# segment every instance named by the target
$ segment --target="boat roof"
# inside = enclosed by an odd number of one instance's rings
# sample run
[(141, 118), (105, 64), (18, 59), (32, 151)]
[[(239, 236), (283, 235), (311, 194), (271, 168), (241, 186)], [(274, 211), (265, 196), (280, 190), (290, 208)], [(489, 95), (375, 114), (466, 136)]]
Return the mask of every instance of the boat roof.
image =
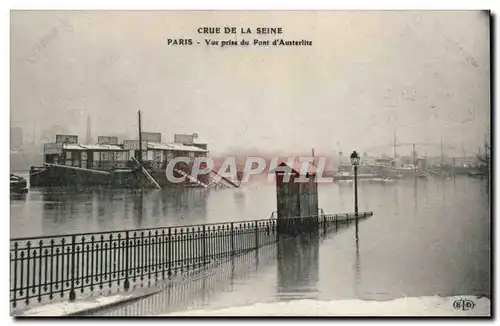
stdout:
[(204, 145), (208, 143), (207, 141), (200, 139), (197, 138), (193, 140), (193, 144), (197, 144)]
[(172, 150), (173, 148), (174, 147), (169, 144), (161, 142), (148, 142), (147, 145), (148, 149), (166, 150)]
[(190, 152), (208, 152), (208, 151), (195, 146), (185, 145), (178, 143), (173, 143), (153, 142), (148, 142), (148, 148), (152, 149), (163, 150), (183, 151)]
[(95, 145), (78, 145), (84, 149), (93, 150), (107, 150), (120, 151), (124, 151), (126, 150), (117, 145), (98, 144), (93, 144)]
[(103, 150), (122, 151), (126, 151), (122, 147), (115, 145), (92, 144), (86, 145), (88, 144), (69, 144), (65, 143), (64, 145), (63, 143), (63, 149), (68, 150), (79, 150), (83, 151), (84, 150)]
[[(185, 145), (178, 143), (149, 142), (148, 141), (147, 147), (148, 149), (165, 150), (181, 151), (190, 152), (201, 152), (205, 153), (209, 151), (195, 146)], [(63, 144), (63, 149), (68, 150), (99, 150), (122, 151), (127, 151), (127, 150), (117, 145), (97, 144), (68, 144)]]
[(68, 150), (85, 150), (87, 149), (77, 144), (70, 144), (64, 143), (63, 145), (63, 149)]
[(195, 146), (185, 145), (178, 143), (171, 143), (168, 145), (172, 145), (173, 146), (172, 150), (181, 151), (202, 152), (208, 152), (208, 151)]

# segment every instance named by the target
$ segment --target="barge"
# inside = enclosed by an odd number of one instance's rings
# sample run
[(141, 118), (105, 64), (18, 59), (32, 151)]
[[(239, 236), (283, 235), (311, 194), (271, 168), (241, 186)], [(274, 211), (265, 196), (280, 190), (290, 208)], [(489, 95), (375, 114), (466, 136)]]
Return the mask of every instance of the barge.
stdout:
[(27, 181), (25, 178), (12, 174), (10, 174), (10, 190), (11, 194), (24, 194), (28, 192)]
[[(198, 157), (207, 157), (209, 152), (206, 144), (197, 140), (198, 134), (174, 134), (174, 142), (163, 142), (161, 133), (143, 132), (139, 129), (139, 140), (123, 140), (120, 144), (117, 137), (109, 136), (99, 136), (96, 144), (79, 144), (77, 135), (56, 135), (56, 142), (44, 144), (43, 155), (43, 166), (30, 167), (30, 187), (87, 187), (136, 188), (195, 187), (199, 188), (220, 187), (236, 187), (240, 185), (230, 182), (222, 177), (215, 171), (193, 178), (191, 174), (193, 162)], [(174, 166), (174, 177), (179, 178), (185, 177), (182, 183), (171, 183), (166, 176), (166, 169), (169, 162), (178, 157), (187, 158), (187, 162), (177, 162)]]
[(160, 133), (143, 133), (143, 139), (140, 145), (138, 140), (125, 140), (119, 145), (117, 137), (98, 136), (98, 144), (79, 144), (77, 135), (56, 135), (56, 143), (44, 144), (43, 157), (44, 161), (43, 166), (30, 168), (30, 184), (34, 187), (97, 186), (106, 186), (114, 188), (158, 188), (179, 186), (180, 187), (203, 187), (207, 182), (202, 174), (197, 181), (186, 177), (184, 182), (179, 184), (170, 184), (167, 179), (165, 171), (169, 161), (177, 157), (188, 157), (191, 164), (180, 162), (175, 165), (174, 170), (175, 177), (190, 175), (192, 163), (196, 157), (207, 156), (208, 152), (205, 146), (193, 143), (189, 144), (177, 142), (168, 143), (162, 142)]

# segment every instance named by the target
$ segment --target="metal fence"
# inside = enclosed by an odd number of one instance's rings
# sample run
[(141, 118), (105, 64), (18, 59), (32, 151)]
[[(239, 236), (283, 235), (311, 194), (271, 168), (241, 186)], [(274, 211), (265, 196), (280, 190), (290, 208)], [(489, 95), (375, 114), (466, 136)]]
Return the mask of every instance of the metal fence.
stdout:
[[(180, 276), (191, 275), (209, 267), (215, 266), (232, 257), (244, 254), (268, 245), (276, 243), (278, 232), (294, 233), (315, 230), (326, 233), (331, 226), (354, 219), (354, 214), (336, 214), (278, 220), (272, 219), (174, 227), (78, 234), (32, 238), (19, 238), (10, 240), (10, 301), (14, 309), (20, 303), (27, 305), (33, 300), (40, 302), (44, 299), (61, 300), (67, 296), (71, 302), (78, 296), (115, 290), (126, 290), (138, 286), (151, 285), (162, 280), (170, 280)], [(372, 213), (358, 213), (361, 218), (372, 215)]]
[(253, 252), (249, 252), (240, 256), (236, 256), (207, 271), (196, 276), (179, 282), (170, 282), (163, 285), (161, 291), (136, 301), (107, 308), (97, 309), (74, 314), (73, 316), (143, 316), (172, 313), (189, 309), (199, 309), (206, 305), (220, 294), (233, 291), (236, 286), (256, 276), (258, 272), (267, 269), (276, 263), (277, 246), (272, 245), (263, 247), (258, 250), (258, 255)]

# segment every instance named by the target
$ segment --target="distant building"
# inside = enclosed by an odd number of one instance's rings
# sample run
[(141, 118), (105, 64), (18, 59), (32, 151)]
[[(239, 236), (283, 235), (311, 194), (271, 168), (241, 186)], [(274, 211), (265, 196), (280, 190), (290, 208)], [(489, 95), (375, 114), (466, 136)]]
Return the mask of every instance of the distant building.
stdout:
[(23, 147), (23, 129), (20, 127), (11, 127), (10, 136), (10, 146), (11, 150), (21, 150)]
[(402, 165), (407, 165), (415, 163), (412, 161), (414, 160), (413, 156), (402, 156), (400, 157), (399, 158), (399, 163)]
[(375, 160), (375, 164), (378, 166), (383, 167), (393, 167), (395, 166), (395, 162), (394, 159), (390, 158), (378, 158)]
[(422, 169), (427, 169), (427, 165), (428, 165), (426, 157), (421, 157), (421, 156), (416, 158), (416, 163), (417, 167), (421, 168)]

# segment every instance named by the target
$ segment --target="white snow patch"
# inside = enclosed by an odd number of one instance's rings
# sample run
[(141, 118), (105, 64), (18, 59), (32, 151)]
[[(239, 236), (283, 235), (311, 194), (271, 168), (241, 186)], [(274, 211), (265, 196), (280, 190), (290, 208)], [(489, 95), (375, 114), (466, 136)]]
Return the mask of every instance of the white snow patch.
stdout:
[[(490, 316), (490, 301), (487, 297), (478, 298), (474, 296), (454, 296), (448, 297), (428, 296), (426, 297), (409, 297), (386, 301), (342, 300), (328, 301), (306, 300), (283, 301), (271, 303), (259, 303), (247, 306), (233, 307), (223, 309), (211, 310), (196, 310), (166, 314), (161, 316)], [(466, 311), (462, 310), (456, 310), (453, 306), (454, 300), (467, 299), (475, 303), (475, 308)]]
[(62, 316), (87, 310), (104, 306), (121, 301), (125, 300), (133, 296), (131, 295), (115, 295), (113, 296), (96, 298), (95, 300), (87, 301), (64, 302), (60, 302), (48, 304), (37, 307), (32, 308), (24, 312), (20, 316)]

